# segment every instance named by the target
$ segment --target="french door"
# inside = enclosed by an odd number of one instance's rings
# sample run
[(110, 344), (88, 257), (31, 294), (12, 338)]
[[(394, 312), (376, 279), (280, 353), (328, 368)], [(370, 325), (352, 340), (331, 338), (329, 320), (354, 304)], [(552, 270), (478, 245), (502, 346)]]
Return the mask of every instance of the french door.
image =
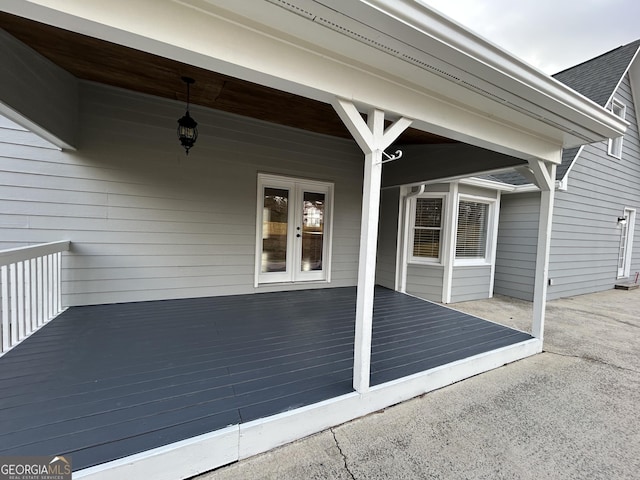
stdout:
[(328, 280), (329, 267), (332, 190), (332, 185), (324, 182), (318, 182), (260, 174), (258, 178), (258, 201), (256, 247), (256, 284), (280, 282), (324, 281)]
[(621, 224), (621, 234), (618, 259), (618, 278), (627, 278), (630, 274), (631, 260), (635, 223), (636, 209), (625, 208), (624, 213), (624, 220)]

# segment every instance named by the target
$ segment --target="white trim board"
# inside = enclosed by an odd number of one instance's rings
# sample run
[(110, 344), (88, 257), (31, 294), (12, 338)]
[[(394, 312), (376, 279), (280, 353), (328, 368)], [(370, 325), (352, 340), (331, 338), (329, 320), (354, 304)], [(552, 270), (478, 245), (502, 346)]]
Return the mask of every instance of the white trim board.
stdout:
[(173, 480), (184, 479), (272, 449), (285, 444), (382, 409), (541, 352), (543, 343), (536, 338), (467, 358), (406, 377), (372, 387), (368, 392), (361, 394), (354, 392), (311, 405), (243, 424), (230, 426), (220, 430), (78, 471), (73, 474), (73, 479), (100, 480), (118, 480), (124, 478), (152, 478), (156, 480)]

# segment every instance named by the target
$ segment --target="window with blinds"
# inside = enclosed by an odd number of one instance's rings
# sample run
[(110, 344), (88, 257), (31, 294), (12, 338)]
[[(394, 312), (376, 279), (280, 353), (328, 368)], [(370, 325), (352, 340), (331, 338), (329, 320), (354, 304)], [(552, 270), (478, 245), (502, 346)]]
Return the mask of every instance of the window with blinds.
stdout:
[(412, 255), (415, 259), (436, 260), (440, 259), (440, 245), (442, 222), (443, 198), (415, 198), (415, 212), (413, 228), (413, 238)]
[(461, 200), (459, 203), (456, 250), (456, 258), (470, 259), (474, 258), (476, 259), (485, 258), (486, 254), (489, 204), (485, 203)]

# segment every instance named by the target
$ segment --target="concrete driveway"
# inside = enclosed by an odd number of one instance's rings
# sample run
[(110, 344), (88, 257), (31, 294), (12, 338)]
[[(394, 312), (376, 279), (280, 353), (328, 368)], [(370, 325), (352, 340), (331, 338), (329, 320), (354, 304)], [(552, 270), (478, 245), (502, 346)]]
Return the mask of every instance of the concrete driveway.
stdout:
[[(640, 291), (612, 291), (552, 301), (548, 305), (544, 353), (500, 368), (263, 454), (201, 476), (197, 480), (240, 479), (594, 479), (612, 480), (640, 478)], [(455, 308), (492, 320), (526, 330), (530, 324), (532, 304), (502, 297), (489, 300), (457, 304)]]

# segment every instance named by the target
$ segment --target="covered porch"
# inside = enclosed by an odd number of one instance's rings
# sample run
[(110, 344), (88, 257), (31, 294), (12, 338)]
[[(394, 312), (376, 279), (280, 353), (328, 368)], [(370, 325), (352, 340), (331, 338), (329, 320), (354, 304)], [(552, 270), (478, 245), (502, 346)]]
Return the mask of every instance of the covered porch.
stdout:
[(100, 472), (118, 472), (132, 479), (137, 472), (161, 471), (169, 452), (184, 452), (186, 439), (208, 439), (206, 450), (194, 456), (194, 472), (206, 470), (263, 451), (295, 438), (372, 411), (469, 376), (531, 354), (540, 342), (530, 335), (392, 290), (376, 286), (374, 309), (370, 392), (362, 396), (353, 391), (353, 345), (356, 305), (356, 287), (76, 307), (67, 310), (0, 358), (0, 424), (0, 455), (70, 454), (78, 477), (100, 478)]
[[(4, 127), (16, 141), (8, 147), (2, 167), (6, 180), (1, 245), (9, 250), (68, 239), (72, 245), (54, 271), (56, 306), (70, 308), (34, 334), (23, 321), (27, 310), (51, 312), (20, 296), (35, 261), (7, 250), (1, 278), (3, 350), (32, 335), (0, 358), (3, 427), (0, 453), (71, 453), (77, 478), (187, 478), (536, 353), (542, 349), (554, 172), (563, 149), (621, 133), (622, 121), (426, 7), (411, 1), (266, 0), (249, 4), (230, 0), (66, 2), (64, 8), (49, 0), (9, 1), (0, 20), (3, 64), (8, 64), (0, 111), (12, 123)], [(525, 167), (543, 189), (536, 250), (535, 305), (531, 336), (390, 290), (378, 289), (383, 253), (378, 247), (381, 190), (454, 179), (515, 166)], [(175, 137), (176, 117), (184, 114), (183, 74), (198, 79), (190, 108), (200, 127), (197, 146), (186, 157)], [(302, 206), (311, 199), (323, 205), (322, 250), (305, 269)], [(282, 272), (265, 268), (265, 224), (283, 239)], [(276, 220), (266, 202), (275, 196), (298, 206)], [(399, 244), (397, 226), (389, 228), (393, 254)], [(50, 145), (24, 143), (31, 134)]]

